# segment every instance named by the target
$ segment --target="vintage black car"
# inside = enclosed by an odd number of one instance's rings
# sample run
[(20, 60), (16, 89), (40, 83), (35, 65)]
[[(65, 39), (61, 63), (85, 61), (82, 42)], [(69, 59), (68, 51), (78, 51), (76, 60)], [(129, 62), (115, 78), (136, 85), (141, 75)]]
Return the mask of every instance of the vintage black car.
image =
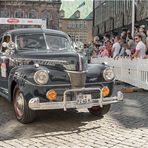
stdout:
[(100, 117), (108, 112), (110, 108), (110, 104), (123, 100), (123, 96), (121, 92), (117, 92), (117, 96), (111, 97), (113, 91), (114, 79), (114, 74), (111, 68), (104, 64), (86, 64), (83, 59), (83, 56), (80, 55), (73, 49), (71, 40), (68, 35), (62, 32), (48, 29), (45, 30), (41, 29), (31, 29), (18, 29), (9, 31), (0, 36), (0, 46), (1, 50), (0, 57), (0, 95), (6, 98), (13, 103), (15, 113), (17, 120), (23, 123), (27, 123), (31, 122), (35, 119), (36, 115), (36, 110), (65, 109), (66, 112), (67, 109), (88, 108), (89, 112)]

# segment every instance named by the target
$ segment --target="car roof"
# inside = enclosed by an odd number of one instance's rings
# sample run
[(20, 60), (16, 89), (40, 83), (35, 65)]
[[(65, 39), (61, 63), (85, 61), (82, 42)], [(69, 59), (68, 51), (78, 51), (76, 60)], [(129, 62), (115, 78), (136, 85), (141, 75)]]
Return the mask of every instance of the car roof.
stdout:
[(35, 28), (23, 28), (19, 29), (16, 29), (10, 30), (4, 33), (7, 34), (20, 34), (24, 33), (22, 34), (33, 33), (43, 33), (56, 34), (60, 35), (67, 36), (67, 34), (61, 31), (51, 29), (47, 29)]

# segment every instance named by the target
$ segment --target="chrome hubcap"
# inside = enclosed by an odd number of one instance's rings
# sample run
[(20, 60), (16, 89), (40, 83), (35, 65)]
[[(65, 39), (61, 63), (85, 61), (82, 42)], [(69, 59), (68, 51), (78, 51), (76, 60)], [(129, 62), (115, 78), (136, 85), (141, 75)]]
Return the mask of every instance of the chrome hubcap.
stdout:
[(22, 93), (20, 91), (17, 95), (16, 93), (15, 107), (16, 113), (18, 118), (19, 118), (23, 115), (24, 111), (24, 98)]

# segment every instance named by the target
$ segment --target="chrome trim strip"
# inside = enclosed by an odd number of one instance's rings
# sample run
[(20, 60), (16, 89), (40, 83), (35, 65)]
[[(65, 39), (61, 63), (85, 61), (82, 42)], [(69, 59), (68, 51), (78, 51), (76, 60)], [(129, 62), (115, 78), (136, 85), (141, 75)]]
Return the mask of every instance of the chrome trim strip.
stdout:
[(4, 94), (5, 93), (0, 92), (0, 96), (5, 97), (3, 98), (9, 99), (8, 95)]
[(53, 64), (68, 64), (68, 61), (62, 60), (49, 60), (41, 59), (37, 59), (23, 58), (13, 58), (14, 61), (20, 63), (26, 62), (26, 64), (29, 64), (30, 61), (32, 61), (36, 63), (48, 65)]
[(8, 89), (1, 87), (0, 88), (2, 90), (8, 94)]

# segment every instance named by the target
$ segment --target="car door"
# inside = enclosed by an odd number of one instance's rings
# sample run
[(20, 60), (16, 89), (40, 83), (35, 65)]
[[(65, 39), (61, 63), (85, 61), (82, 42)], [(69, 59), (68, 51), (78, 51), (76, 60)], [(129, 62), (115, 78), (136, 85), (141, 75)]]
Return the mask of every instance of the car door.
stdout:
[(6, 58), (7, 60), (7, 56), (2, 54), (1, 50), (2, 46), (3, 38), (5, 36), (1, 35), (0, 38), (0, 93), (2, 93), (6, 95), (8, 94), (8, 80), (7, 67), (6, 60), (7, 62)]

